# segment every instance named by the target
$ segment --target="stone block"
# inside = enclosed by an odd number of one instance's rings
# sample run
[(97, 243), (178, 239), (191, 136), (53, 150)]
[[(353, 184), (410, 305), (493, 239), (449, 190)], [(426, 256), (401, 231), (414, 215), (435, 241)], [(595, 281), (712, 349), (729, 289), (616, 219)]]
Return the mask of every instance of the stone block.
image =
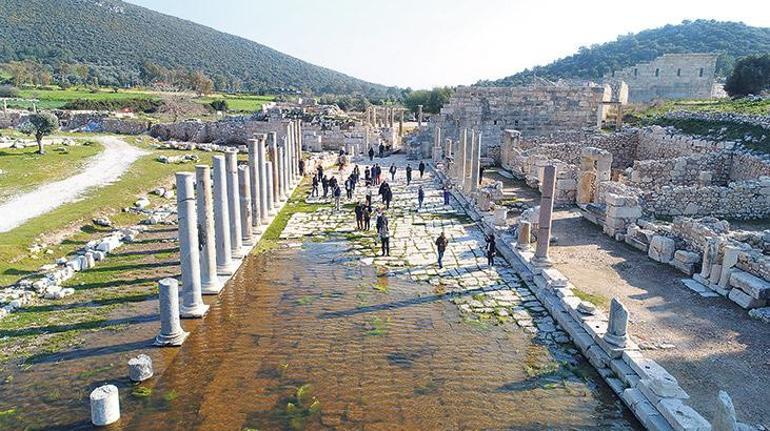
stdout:
[(544, 268), (541, 272), (542, 276), (551, 288), (565, 287), (568, 285), (569, 281), (561, 272), (554, 268)]
[(739, 289), (753, 298), (758, 299), (766, 299), (770, 298), (770, 284), (764, 280), (749, 273), (739, 270), (734, 270), (731, 275), (729, 281), (731, 286)]
[(685, 250), (677, 250), (674, 254), (674, 259), (683, 263), (692, 264), (698, 263), (701, 259), (700, 255), (697, 253)]
[(585, 355), (588, 360), (594, 367), (599, 368), (607, 368), (610, 362), (610, 358), (598, 345), (594, 345), (589, 348)]
[(711, 426), (708, 421), (692, 408), (686, 405), (680, 399), (664, 399), (656, 406), (658, 410), (666, 419), (675, 431), (711, 431)]
[(679, 386), (677, 381), (669, 373), (665, 372), (666, 373), (650, 378), (644, 378), (640, 379), (638, 387), (652, 402), (654, 397), (662, 398), (666, 398), (689, 399), (689, 395)]
[(663, 263), (669, 263), (673, 258), (675, 250), (675, 244), (674, 240), (658, 235), (657, 235), (652, 238), (648, 251), (648, 256), (655, 261)]
[(718, 284), (719, 281), (721, 276), (722, 269), (722, 265), (720, 264), (715, 264), (711, 266), (711, 268), (709, 276), (709, 284), (714, 285)]
[(749, 309), (765, 307), (767, 304), (767, 300), (756, 299), (740, 290), (736, 288), (737, 289), (731, 289), (728, 295), (728, 298), (740, 306), (745, 309)]
[(608, 205), (607, 208), (606, 215), (608, 218), (612, 218), (633, 219), (641, 217), (642, 213), (641, 207), (637, 206), (616, 206)]

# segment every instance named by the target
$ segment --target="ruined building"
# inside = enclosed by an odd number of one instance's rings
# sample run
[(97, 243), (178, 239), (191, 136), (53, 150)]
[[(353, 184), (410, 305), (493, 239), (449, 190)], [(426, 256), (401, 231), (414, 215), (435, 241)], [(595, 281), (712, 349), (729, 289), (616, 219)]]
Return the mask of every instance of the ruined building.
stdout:
[(605, 76), (607, 81), (624, 81), (628, 86), (628, 101), (632, 103), (641, 103), (659, 99), (705, 99), (715, 97), (717, 93), (715, 78), (717, 55), (708, 53), (697, 53), (693, 54), (666, 54), (649, 62), (639, 64), (620, 70), (616, 70)]

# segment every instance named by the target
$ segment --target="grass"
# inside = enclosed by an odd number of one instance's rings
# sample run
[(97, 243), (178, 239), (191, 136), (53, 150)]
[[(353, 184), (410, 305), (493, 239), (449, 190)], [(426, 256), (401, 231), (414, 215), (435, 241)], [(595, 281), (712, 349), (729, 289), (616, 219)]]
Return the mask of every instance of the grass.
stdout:
[(712, 112), (720, 112), (753, 115), (770, 115), (770, 99), (755, 100), (741, 99), (710, 99), (706, 100), (675, 100), (657, 104), (651, 106), (635, 112), (631, 113), (632, 117), (640, 118), (661, 116), (668, 112), (673, 111)]
[[(48, 263), (58, 257), (72, 252), (84, 244), (93, 232), (89, 221), (96, 215), (108, 215), (116, 225), (129, 225), (137, 223), (140, 219), (138, 215), (122, 212), (122, 208), (130, 206), (140, 196), (147, 195), (155, 186), (169, 182), (176, 171), (194, 171), (194, 164), (165, 164), (155, 161), (159, 154), (178, 155), (178, 150), (156, 150), (136, 161), (118, 181), (89, 193), (84, 199), (63, 205), (46, 214), (35, 218), (9, 232), (0, 233), (0, 285), (12, 283), (22, 276), (37, 269), (41, 264)], [(56, 232), (71, 230), (77, 232), (79, 228), (80, 234), (52, 247), (53, 254), (49, 256), (29, 252), (27, 247)], [(201, 163), (210, 164), (212, 154), (199, 151), (191, 151), (201, 157)], [(163, 198), (149, 196), (150, 200), (157, 202)], [(137, 145), (150, 149), (142, 143)], [(135, 139), (137, 143), (143, 141)]]
[(46, 155), (37, 154), (37, 146), (20, 149), (0, 149), (0, 198), (1, 202), (14, 194), (28, 191), (39, 185), (66, 178), (74, 174), (87, 163), (88, 159), (103, 151), (103, 146), (97, 142), (86, 141), (84, 145), (67, 146), (59, 145), (50, 145), (46, 147)]
[(609, 299), (601, 295), (593, 294), (584, 291), (577, 288), (573, 288), (572, 291), (575, 296), (582, 300), (590, 303), (598, 307), (606, 309), (609, 304)]
[[(87, 88), (73, 87), (64, 90), (57, 87), (47, 87), (43, 88), (22, 88), (20, 96), (24, 99), (39, 99), (38, 107), (44, 109), (54, 109), (61, 108), (70, 102), (78, 99), (91, 100), (121, 100), (142, 98), (151, 99), (160, 99), (163, 93), (139, 89), (120, 89), (116, 92), (110, 88), (102, 88), (97, 91), (93, 91)], [(206, 105), (215, 100), (227, 100), (230, 111), (237, 112), (254, 112), (260, 109), (262, 105), (274, 100), (273, 96), (214, 94), (193, 99), (198, 103)], [(10, 102), (9, 107), (28, 109), (33, 105), (27, 102)]]

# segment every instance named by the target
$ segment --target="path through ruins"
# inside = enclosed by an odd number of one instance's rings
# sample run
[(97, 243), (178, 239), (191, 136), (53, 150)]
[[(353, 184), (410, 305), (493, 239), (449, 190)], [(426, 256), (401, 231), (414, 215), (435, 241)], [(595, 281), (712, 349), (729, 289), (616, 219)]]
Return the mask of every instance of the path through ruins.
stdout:
[(46, 213), (64, 204), (78, 200), (90, 189), (110, 184), (120, 178), (133, 162), (147, 153), (113, 136), (101, 136), (95, 138), (105, 147), (104, 151), (92, 158), (81, 173), (62, 180), (43, 185), (32, 191), (11, 198), (0, 205), (0, 232), (7, 232), (33, 218)]
[[(390, 213), (392, 257), (375, 257), (372, 233), (356, 233), (351, 207), (335, 214), (328, 205), (313, 213), (296, 213), (283, 233), (286, 247), (248, 260), (154, 386), (150, 397), (140, 400), (126, 397), (123, 428), (135, 430), (198, 429), (544, 429), (639, 429), (637, 422), (569, 342), (507, 264), (488, 268), (482, 255), (483, 233), (468, 219), (445, 205), (430, 175), (405, 188), (402, 158), (396, 160), (402, 166), (394, 188), (395, 200)], [(443, 229), (451, 239), (443, 271), (436, 267), (433, 240)], [(415, 212), (418, 185), (427, 188), (426, 210)], [(363, 199), (364, 187), (358, 187), (357, 197)]]

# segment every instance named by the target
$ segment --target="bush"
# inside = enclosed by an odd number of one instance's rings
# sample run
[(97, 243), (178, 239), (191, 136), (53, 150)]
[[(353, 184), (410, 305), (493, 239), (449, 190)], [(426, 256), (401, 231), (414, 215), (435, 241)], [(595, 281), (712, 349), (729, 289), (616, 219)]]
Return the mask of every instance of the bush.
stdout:
[(155, 113), (162, 103), (160, 100), (144, 98), (128, 98), (119, 100), (99, 100), (77, 99), (68, 103), (62, 107), (67, 110), (84, 110), (107, 111), (116, 111), (128, 109), (134, 112)]
[(20, 90), (16, 87), (9, 85), (4, 85), (0, 86), (0, 97), (16, 98), (20, 96)]
[(746, 96), (750, 94), (758, 95), (763, 91), (770, 89), (770, 54), (759, 56), (750, 56), (743, 58), (737, 62), (731, 74), (727, 79), (724, 87), (726, 92), (732, 97), (739, 97)]
[(216, 111), (227, 112), (228, 110), (228, 104), (226, 100), (215, 100), (210, 103), (210, 106)]

